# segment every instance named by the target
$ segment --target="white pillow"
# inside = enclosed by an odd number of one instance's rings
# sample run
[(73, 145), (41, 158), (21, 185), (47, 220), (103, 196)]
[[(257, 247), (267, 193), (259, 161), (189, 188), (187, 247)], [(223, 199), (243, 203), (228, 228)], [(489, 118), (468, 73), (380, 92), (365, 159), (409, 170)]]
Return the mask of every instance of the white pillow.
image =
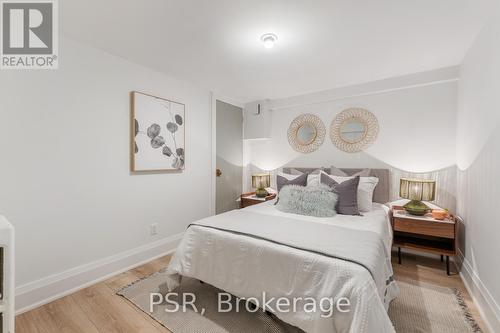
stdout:
[(307, 179), (307, 186), (319, 186), (320, 179), (320, 175), (318, 174), (308, 174)]
[[(358, 207), (359, 211), (364, 212), (368, 212), (372, 210), (373, 196), (373, 192), (379, 181), (378, 177), (360, 177), (358, 188), (357, 198), (358, 202)], [(333, 176), (329, 176), (337, 182), (341, 183), (347, 180), (353, 179), (355, 177), (349, 177)]]
[[(307, 186), (319, 186), (320, 180), (319, 182), (320, 173), (323, 170), (317, 169), (307, 175)], [(291, 173), (287, 174), (282, 172), (278, 173), (278, 175), (282, 176), (289, 180), (293, 180), (304, 173), (300, 171), (295, 169), (290, 169)]]

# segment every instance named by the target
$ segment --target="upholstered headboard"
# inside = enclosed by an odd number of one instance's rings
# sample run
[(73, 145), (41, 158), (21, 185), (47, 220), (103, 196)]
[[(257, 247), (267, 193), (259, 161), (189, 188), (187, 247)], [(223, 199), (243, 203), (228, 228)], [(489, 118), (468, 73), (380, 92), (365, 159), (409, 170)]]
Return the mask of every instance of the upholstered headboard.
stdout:
[[(390, 173), (389, 169), (371, 169), (370, 176), (376, 177), (380, 180), (374, 191), (374, 196), (373, 201), (379, 203), (384, 204), (390, 201)], [(283, 167), (283, 172), (287, 173), (291, 173), (291, 169), (295, 169), (302, 172), (307, 173), (313, 172), (318, 169), (318, 168), (309, 168), (291, 167)], [(364, 169), (355, 169), (349, 168), (345, 169), (341, 168), (342, 171), (349, 175), (352, 175)], [(330, 173), (330, 168), (319, 168), (320, 169), (324, 170), (326, 173)]]

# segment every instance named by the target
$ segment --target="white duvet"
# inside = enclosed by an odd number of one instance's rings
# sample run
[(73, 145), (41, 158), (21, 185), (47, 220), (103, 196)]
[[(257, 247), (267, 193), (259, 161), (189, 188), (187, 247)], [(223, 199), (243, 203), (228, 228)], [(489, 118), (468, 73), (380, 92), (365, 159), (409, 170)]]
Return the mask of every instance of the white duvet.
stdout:
[[(392, 277), (390, 253), (392, 239), (387, 207), (375, 203), (371, 212), (363, 213), (363, 217), (340, 215), (330, 218), (320, 218), (284, 213), (276, 209), (272, 200), (264, 203), (240, 210), (242, 216), (268, 221), (272, 225), (273, 217), (286, 218), (292, 222), (298, 220), (323, 224), (334, 232), (339, 227), (376, 233), (383, 242), (383, 247), (376, 247), (351, 240), (358, 251), (380, 251), (376, 255), (385, 257), (385, 264), (381, 264), (375, 275), (384, 277), (376, 282), (369, 271), (359, 264), (279, 244), (261, 239), (217, 229), (194, 225), (188, 229), (167, 270), (169, 289), (177, 287), (181, 276), (198, 279), (241, 298), (261, 298), (264, 291), (268, 299), (284, 297), (290, 299), (311, 297), (318, 300), (325, 298), (348, 298), (351, 304), (349, 312), (334, 311), (332, 316), (325, 316), (319, 311), (314, 312), (306, 311), (299, 306), (295, 311), (274, 313), (278, 318), (307, 332), (316, 333), (351, 332), (395, 332), (386, 311), (390, 301), (396, 297), (399, 291)], [(211, 218), (213, 221), (238, 218), (238, 212), (234, 211)], [(271, 308), (275, 309), (277, 304), (271, 304)]]

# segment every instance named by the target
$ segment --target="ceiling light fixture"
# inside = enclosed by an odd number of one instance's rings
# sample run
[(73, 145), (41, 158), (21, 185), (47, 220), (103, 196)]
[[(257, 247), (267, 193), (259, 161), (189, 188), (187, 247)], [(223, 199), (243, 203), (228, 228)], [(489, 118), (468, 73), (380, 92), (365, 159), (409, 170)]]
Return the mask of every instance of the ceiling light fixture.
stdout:
[(261, 41), (263, 42), (264, 46), (266, 49), (270, 49), (274, 47), (275, 43), (276, 42), (278, 38), (275, 34), (269, 33), (268, 33), (261, 36)]

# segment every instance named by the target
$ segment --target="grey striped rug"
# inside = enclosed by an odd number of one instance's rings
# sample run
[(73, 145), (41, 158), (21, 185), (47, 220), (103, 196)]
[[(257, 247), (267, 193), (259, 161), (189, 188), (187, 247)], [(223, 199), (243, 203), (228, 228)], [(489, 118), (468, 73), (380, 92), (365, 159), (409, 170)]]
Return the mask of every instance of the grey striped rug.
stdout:
[[(207, 309), (203, 316), (193, 311), (170, 313), (164, 312), (168, 305), (164, 304), (154, 307), (154, 312), (149, 313), (149, 300), (151, 291), (166, 294), (165, 278), (162, 274), (156, 273), (149, 277), (139, 280), (117, 292), (141, 310), (174, 333), (253, 333), (258, 332), (281, 333), (299, 333), (303, 331), (281, 321), (274, 316), (267, 315), (261, 311), (254, 313), (245, 311), (225, 313), (218, 313), (216, 309), (218, 289), (206, 284), (202, 284), (196, 280), (184, 278), (178, 293), (191, 292), (197, 295), (196, 307)], [(460, 293), (455, 290), (415, 281), (411, 283), (398, 282), (401, 292), (400, 296), (391, 303), (389, 315), (397, 332), (406, 333), (419, 332), (434, 333), (480, 333), (481, 331), (471, 315)]]

